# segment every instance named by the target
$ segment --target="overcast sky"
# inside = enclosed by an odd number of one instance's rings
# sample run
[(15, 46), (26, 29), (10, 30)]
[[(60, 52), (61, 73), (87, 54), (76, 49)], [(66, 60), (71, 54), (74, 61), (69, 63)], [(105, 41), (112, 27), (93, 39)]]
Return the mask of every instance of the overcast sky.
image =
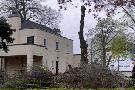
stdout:
[[(78, 6), (78, 8), (73, 7), (75, 6), (69, 5), (67, 10), (65, 12), (64, 10), (60, 12), (63, 14), (63, 18), (60, 24), (60, 28), (62, 32), (62, 35), (73, 40), (74, 40), (74, 46), (73, 44), (74, 49), (74, 53), (77, 54), (81, 53), (80, 52), (80, 47), (78, 33), (80, 25), (81, 12), (80, 9), (81, 3), (78, 3), (77, 0), (74, 0), (74, 4)], [(93, 15), (87, 14), (86, 13), (85, 22), (85, 33), (87, 33), (88, 29), (94, 26), (96, 22), (92, 16)], [(57, 3), (57, 0), (48, 0), (46, 3), (52, 7), (54, 9), (58, 9), (59, 7)]]

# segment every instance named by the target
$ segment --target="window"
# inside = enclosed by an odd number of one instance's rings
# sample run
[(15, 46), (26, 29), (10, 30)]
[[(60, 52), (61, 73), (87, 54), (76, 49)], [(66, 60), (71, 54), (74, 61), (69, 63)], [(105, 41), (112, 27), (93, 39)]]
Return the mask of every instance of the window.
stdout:
[(48, 40), (44, 39), (44, 47), (47, 48), (47, 41)]
[(59, 42), (56, 42), (56, 50), (59, 50)]
[(27, 44), (34, 44), (34, 36), (29, 36), (31, 37), (27, 37)]

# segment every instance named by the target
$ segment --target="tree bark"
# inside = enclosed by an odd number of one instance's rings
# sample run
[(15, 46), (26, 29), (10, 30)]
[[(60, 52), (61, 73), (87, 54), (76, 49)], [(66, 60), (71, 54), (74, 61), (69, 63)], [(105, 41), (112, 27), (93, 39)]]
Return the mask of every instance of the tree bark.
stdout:
[(105, 69), (106, 66), (106, 41), (105, 40), (106, 36), (104, 35), (104, 31), (102, 29), (102, 41), (101, 39), (102, 43), (102, 61), (103, 63), (102, 64)]
[(85, 6), (81, 6), (81, 14), (80, 27), (80, 31), (78, 32), (80, 41), (81, 55), (81, 64), (88, 64), (87, 53), (88, 55), (87, 51), (87, 48), (88, 46), (85, 40), (84, 39), (83, 31), (84, 27), (84, 24), (85, 12), (86, 9)]
[(107, 48), (103, 47), (103, 66), (105, 69), (106, 65), (106, 49)]

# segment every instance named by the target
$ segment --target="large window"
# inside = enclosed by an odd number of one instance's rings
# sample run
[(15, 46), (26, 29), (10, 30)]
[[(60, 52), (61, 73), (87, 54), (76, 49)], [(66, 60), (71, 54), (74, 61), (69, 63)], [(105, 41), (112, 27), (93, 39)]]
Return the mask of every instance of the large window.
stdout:
[(31, 37), (27, 37), (27, 44), (34, 44), (34, 36), (29, 36)]
[(44, 39), (44, 47), (47, 48), (47, 41), (48, 40)]
[(59, 42), (56, 42), (56, 50), (59, 50)]

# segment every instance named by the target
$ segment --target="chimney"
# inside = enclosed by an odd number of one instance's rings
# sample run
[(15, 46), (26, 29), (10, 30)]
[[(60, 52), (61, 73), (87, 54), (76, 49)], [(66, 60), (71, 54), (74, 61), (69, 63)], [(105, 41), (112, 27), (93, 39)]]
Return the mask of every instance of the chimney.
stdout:
[(21, 19), (19, 14), (14, 10), (11, 11), (13, 12), (9, 15), (8, 20), (9, 24), (10, 24), (12, 29), (14, 29), (19, 30), (21, 27)]

